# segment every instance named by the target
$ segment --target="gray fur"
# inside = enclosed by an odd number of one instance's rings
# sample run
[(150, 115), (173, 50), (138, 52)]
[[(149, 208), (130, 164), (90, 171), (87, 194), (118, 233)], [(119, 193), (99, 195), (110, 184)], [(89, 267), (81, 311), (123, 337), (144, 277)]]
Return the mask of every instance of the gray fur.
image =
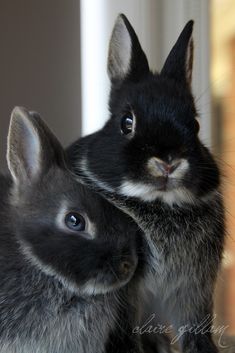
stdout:
[(7, 279), (7, 288), (1, 285), (0, 298), (1, 303), (0, 312), (1, 321), (0, 326), (1, 333), (0, 346), (0, 353), (75, 353), (79, 352), (83, 353), (92, 352), (103, 353), (105, 350), (105, 343), (108, 337), (109, 330), (115, 326), (115, 317), (116, 307), (114, 298), (88, 298), (83, 300), (78, 298), (60, 284), (57, 280), (45, 275), (25, 261), (21, 259), (22, 273), (18, 273), (18, 278), (11, 277)]
[[(57, 140), (37, 114), (29, 112), (22, 108), (16, 108), (12, 115), (8, 141), (8, 165), (13, 177), (0, 175), (0, 353), (120, 353), (119, 346), (123, 353), (143, 353), (139, 337), (135, 336), (131, 337), (131, 328), (135, 325), (138, 315), (137, 294), (142, 280), (136, 280), (142, 272), (137, 247), (138, 242), (142, 243), (140, 233), (134, 222), (124, 227), (126, 217), (100, 197), (77, 183), (65, 160), (64, 151)], [(66, 227), (65, 215), (74, 209), (89, 220), (93, 226), (80, 232)], [(116, 348), (110, 341), (110, 337), (116, 341)], [(36, 148), (38, 159), (32, 158)], [(120, 319), (125, 315), (125, 323)], [(58, 215), (63, 218), (58, 222)], [(120, 221), (119, 217), (123, 218), (124, 223)], [(125, 339), (128, 345), (125, 349)]]

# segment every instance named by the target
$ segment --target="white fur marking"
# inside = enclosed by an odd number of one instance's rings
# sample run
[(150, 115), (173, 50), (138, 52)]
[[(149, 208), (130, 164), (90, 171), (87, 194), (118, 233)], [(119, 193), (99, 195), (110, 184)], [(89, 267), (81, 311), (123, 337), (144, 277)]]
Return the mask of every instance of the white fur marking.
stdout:
[[(100, 181), (92, 172), (91, 173), (88, 167), (88, 163), (86, 157), (84, 157), (81, 161), (81, 167), (78, 169), (81, 169), (85, 174), (88, 178), (88, 179), (93, 181), (97, 186), (103, 190), (105, 190), (111, 193), (115, 192), (115, 190), (104, 182)], [(81, 182), (82, 182), (79, 178), (78, 180)]]
[(130, 197), (136, 197), (144, 201), (149, 202), (153, 201), (158, 198), (170, 205), (176, 204), (180, 204), (183, 202), (193, 203), (193, 197), (191, 193), (183, 187), (180, 187), (174, 190), (167, 191), (163, 191), (157, 190), (154, 185), (149, 185), (139, 182), (134, 182), (126, 180), (122, 184), (119, 189), (120, 193), (125, 196)]

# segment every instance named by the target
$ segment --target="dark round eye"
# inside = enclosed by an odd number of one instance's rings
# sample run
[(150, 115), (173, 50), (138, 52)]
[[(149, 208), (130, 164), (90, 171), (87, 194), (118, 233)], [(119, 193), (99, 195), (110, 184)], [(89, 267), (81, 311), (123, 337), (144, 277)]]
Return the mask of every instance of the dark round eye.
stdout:
[(124, 115), (123, 116), (121, 120), (121, 129), (122, 133), (126, 135), (131, 133), (133, 131), (134, 123), (133, 115), (130, 113), (128, 113)]
[(65, 218), (65, 223), (68, 228), (75, 231), (84, 231), (85, 229), (86, 223), (84, 217), (80, 214), (76, 212), (71, 212), (67, 214)]

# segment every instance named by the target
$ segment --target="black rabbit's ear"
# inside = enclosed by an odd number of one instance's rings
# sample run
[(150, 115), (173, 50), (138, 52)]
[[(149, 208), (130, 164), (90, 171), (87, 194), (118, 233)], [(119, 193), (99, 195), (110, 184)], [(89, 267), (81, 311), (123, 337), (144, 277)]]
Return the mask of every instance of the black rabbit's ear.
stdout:
[(108, 71), (109, 77), (111, 81), (119, 81), (128, 78), (133, 81), (137, 81), (149, 72), (149, 67), (148, 62), (146, 56), (141, 47), (137, 36), (133, 28), (124, 14), (120, 14), (117, 19), (111, 36), (109, 47), (108, 64)]
[(161, 72), (162, 75), (175, 79), (178, 82), (187, 83), (190, 87), (192, 78), (193, 58), (193, 40), (192, 35), (194, 22), (191, 19), (186, 25), (180, 35), (177, 41), (170, 52), (168, 56)]
[(37, 113), (27, 111), (25, 108), (17, 107), (12, 111), (8, 136), (7, 157), (8, 166), (14, 180), (18, 184), (25, 182), (30, 182), (38, 180), (51, 166), (52, 164), (63, 162), (63, 150), (56, 138), (50, 131)]

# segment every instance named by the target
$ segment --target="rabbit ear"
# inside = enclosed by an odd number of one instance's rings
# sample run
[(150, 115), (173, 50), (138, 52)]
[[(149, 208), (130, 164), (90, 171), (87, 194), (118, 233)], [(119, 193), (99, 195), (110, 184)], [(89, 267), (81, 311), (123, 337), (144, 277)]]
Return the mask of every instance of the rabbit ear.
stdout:
[(141, 47), (139, 41), (135, 32), (125, 15), (121, 14), (117, 18), (111, 37), (109, 46), (108, 65), (108, 71), (109, 77), (111, 81), (122, 80), (128, 78), (134, 81), (138, 81), (141, 77), (149, 72), (149, 67), (148, 62), (146, 56)]
[(186, 25), (180, 35), (177, 41), (170, 52), (166, 60), (161, 73), (163, 75), (174, 79), (178, 82), (187, 83), (190, 87), (192, 78), (193, 58), (193, 41), (192, 37), (193, 27), (194, 22), (191, 19)]
[(7, 160), (9, 169), (15, 182), (18, 184), (35, 181), (42, 176), (43, 172), (46, 172), (53, 163), (63, 160), (62, 148), (56, 138), (49, 130), (43, 121), (37, 113), (27, 111), (25, 108), (17, 107), (12, 111), (8, 136), (7, 155)]

